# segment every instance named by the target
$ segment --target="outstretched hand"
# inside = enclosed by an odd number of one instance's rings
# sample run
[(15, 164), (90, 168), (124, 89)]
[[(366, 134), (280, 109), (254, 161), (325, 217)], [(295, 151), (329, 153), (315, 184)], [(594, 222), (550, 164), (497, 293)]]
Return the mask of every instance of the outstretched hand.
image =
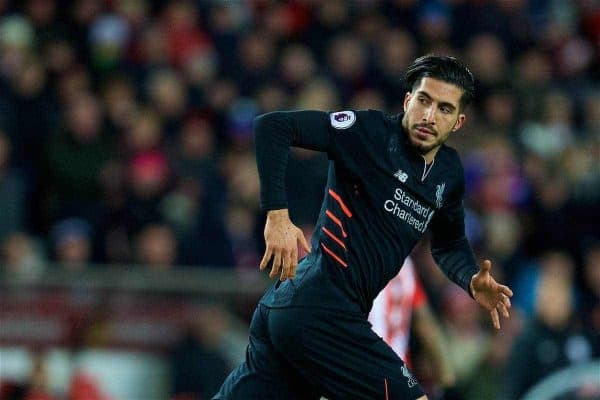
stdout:
[(294, 277), (298, 262), (298, 245), (300, 244), (306, 252), (310, 253), (310, 248), (301, 230), (291, 222), (287, 209), (269, 211), (264, 233), (266, 248), (263, 258), (260, 264), (260, 270), (264, 270), (268, 265), (270, 260), (273, 259), (272, 268), (269, 276), (273, 278), (279, 275), (281, 281)]
[(513, 294), (512, 290), (508, 287), (497, 283), (490, 273), (491, 269), (491, 261), (485, 260), (481, 266), (480, 271), (472, 277), (470, 285), (471, 292), (475, 300), (487, 310), (489, 311), (493, 324), (496, 329), (500, 329), (500, 324), (499, 311), (505, 318), (509, 318), (509, 310), (511, 306), (510, 298)]

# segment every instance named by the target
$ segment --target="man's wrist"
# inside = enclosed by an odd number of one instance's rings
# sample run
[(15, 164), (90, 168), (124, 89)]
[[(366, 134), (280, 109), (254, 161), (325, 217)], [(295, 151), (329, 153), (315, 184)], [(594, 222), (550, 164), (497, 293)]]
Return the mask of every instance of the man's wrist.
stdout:
[(474, 279), (476, 275), (477, 274), (473, 274), (470, 279), (469, 286), (469, 293), (472, 298), (475, 299), (473, 283)]
[(289, 213), (287, 208), (283, 208), (285, 209), (281, 209), (271, 210), (267, 212), (267, 218), (272, 220), (277, 219), (289, 219)]

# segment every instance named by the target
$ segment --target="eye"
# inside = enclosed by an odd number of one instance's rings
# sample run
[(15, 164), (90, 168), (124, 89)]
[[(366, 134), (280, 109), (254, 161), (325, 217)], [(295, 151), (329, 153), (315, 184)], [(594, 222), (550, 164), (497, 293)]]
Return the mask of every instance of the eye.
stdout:
[(420, 104), (427, 104), (427, 99), (423, 97), (419, 97), (418, 100)]
[(442, 113), (447, 114), (451, 114), (452, 112), (452, 111), (449, 107), (443, 106), (445, 107), (441, 107), (441, 109)]

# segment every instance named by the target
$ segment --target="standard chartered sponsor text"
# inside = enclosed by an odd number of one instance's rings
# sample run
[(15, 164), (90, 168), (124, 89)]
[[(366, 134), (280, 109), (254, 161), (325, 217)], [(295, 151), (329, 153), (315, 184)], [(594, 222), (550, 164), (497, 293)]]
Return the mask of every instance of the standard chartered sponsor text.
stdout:
[[(430, 207), (422, 205), (419, 201), (412, 198), (401, 188), (396, 188), (394, 194), (393, 199), (389, 199), (384, 202), (384, 209), (402, 220), (420, 232), (425, 232), (430, 221), (435, 211)], [(417, 214), (416, 217), (413, 212)]]

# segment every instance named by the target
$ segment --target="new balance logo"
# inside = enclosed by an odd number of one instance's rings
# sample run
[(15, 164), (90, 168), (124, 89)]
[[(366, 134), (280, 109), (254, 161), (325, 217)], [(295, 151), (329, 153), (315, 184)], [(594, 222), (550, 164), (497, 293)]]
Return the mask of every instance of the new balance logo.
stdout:
[(403, 170), (399, 169), (394, 175), (399, 181), (403, 182), (403, 183), (407, 181), (408, 176)]

